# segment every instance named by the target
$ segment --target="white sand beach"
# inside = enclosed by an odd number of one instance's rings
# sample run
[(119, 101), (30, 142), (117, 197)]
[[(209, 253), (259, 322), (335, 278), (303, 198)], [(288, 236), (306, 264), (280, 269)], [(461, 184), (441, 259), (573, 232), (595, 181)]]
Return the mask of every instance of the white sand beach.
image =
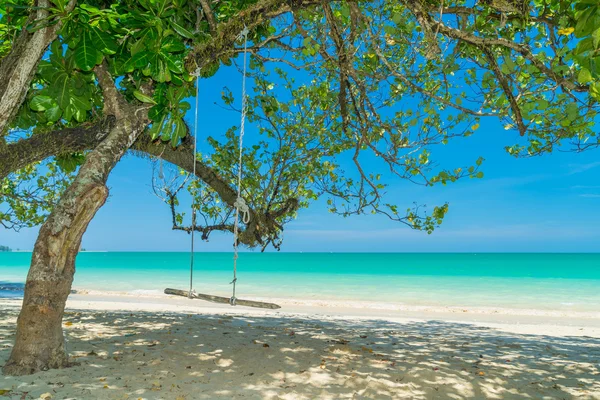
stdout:
[[(71, 295), (64, 325), (69, 353), (76, 365), (68, 369), (48, 371), (25, 377), (0, 377), (0, 397), (10, 399), (233, 399), (460, 399), (465, 398), (600, 399), (600, 319), (593, 315), (550, 315), (546, 312), (474, 309), (391, 309), (322, 302), (307, 304), (292, 300), (278, 299), (283, 306), (282, 310), (268, 311), (226, 306), (168, 296), (123, 296), (87, 293)], [(0, 305), (0, 365), (9, 357), (20, 300), (1, 300)]]

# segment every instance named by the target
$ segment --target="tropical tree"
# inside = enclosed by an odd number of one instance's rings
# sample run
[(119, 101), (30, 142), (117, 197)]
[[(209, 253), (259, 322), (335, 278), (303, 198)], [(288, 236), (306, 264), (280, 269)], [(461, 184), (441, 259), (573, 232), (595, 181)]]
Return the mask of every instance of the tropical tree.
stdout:
[[(205, 239), (215, 230), (232, 231), (236, 190), (238, 129), (232, 128), (222, 137), (209, 137), (212, 150), (203, 157), (193, 152), (194, 139), (185, 120), (197, 80), (210, 79), (220, 68), (240, 64), (240, 53), (249, 52), (252, 84), (244, 111), (227, 88), (222, 92), (223, 106), (244, 112), (260, 133), (243, 153), (244, 169), (243, 199), (249, 205), (250, 219), (244, 225), (238, 241), (249, 246), (279, 246), (283, 225), (316, 198), (325, 197), (331, 211), (343, 215), (376, 213), (429, 233), (441, 222), (449, 207), (445, 204), (427, 210), (418, 205), (406, 209), (385, 199), (385, 188), (394, 177), (429, 186), (451, 182), (463, 177), (482, 177), (481, 160), (465, 160), (466, 165), (444, 169), (433, 161), (432, 151), (454, 138), (473, 135), (483, 118), (493, 118), (523, 138), (506, 150), (516, 156), (532, 156), (559, 149), (584, 150), (600, 146), (595, 130), (600, 94), (600, 8), (596, 1), (516, 0), (409, 0), (372, 2), (312, 0), (127, 0), (123, 1), (83, 0), (17, 0), (0, 6), (0, 168), (1, 224), (10, 229), (42, 224), (32, 257), (14, 349), (3, 371), (8, 374), (25, 374), (69, 365), (60, 323), (75, 271), (75, 257), (87, 226), (108, 196), (107, 177), (126, 151), (163, 160), (195, 174), (199, 180), (174, 179), (156, 188), (171, 210), (174, 229), (201, 231)], [(182, 189), (187, 187), (202, 218), (189, 220), (177, 208)], [(247, 29), (247, 47), (239, 36)]]

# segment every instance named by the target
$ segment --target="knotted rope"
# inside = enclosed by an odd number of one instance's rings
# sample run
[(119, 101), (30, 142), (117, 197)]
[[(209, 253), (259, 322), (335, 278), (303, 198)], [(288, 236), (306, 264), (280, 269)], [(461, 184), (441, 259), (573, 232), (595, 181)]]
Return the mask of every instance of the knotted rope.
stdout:
[(247, 45), (249, 29), (245, 27), (238, 37), (240, 40), (243, 36), (244, 42), (244, 51), (242, 85), (242, 107), (240, 128), (239, 145), (238, 170), (237, 183), (237, 197), (234, 203), (235, 210), (234, 231), (234, 250), (233, 279), (231, 283), (233, 286), (232, 295), (229, 302), (232, 306), (236, 304), (236, 293), (237, 271), (238, 247), (240, 212), (242, 215), (242, 220), (246, 225), (250, 220), (250, 211), (245, 201), (241, 196), (242, 171), (243, 163), (243, 139), (245, 132), (245, 123), (247, 107), (246, 100), (246, 86), (247, 64)]

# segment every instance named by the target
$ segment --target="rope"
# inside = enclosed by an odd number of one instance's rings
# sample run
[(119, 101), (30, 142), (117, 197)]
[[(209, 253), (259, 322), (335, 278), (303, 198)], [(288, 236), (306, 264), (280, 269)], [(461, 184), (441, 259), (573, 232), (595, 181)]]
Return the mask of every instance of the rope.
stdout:
[(234, 224), (234, 250), (233, 279), (231, 283), (233, 286), (230, 302), (232, 306), (236, 305), (236, 293), (237, 271), (238, 248), (239, 226), (239, 222), (240, 212), (242, 215), (242, 220), (246, 225), (250, 219), (249, 207), (241, 196), (241, 187), (242, 173), (243, 139), (245, 132), (246, 106), (246, 86), (247, 64), (247, 45), (249, 29), (245, 26), (243, 30), (240, 34), (239, 38), (244, 38), (244, 51), (242, 85), (242, 107), (240, 128), (239, 145), (238, 170), (237, 183), (237, 197), (234, 206), (236, 210)]
[[(196, 77), (196, 94), (194, 134), (193, 159), (193, 179), (196, 179), (196, 162), (197, 146), (198, 126), (199, 94), (199, 83), (200, 69), (198, 68), (192, 75)], [(195, 198), (193, 198), (191, 206), (192, 210), (191, 242), (190, 269), (190, 284), (188, 297), (192, 299), (193, 289), (193, 279), (194, 257), (194, 236), (196, 221), (196, 215)]]
[(158, 178), (162, 180), (164, 179), (163, 161), (162, 158), (159, 161), (159, 169)]

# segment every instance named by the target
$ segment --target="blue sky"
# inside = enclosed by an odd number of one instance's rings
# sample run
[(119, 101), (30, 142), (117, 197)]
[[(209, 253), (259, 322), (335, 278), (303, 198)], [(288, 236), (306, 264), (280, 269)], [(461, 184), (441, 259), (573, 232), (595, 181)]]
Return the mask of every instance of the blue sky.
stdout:
[[(483, 168), (486, 178), (479, 180), (468, 179), (444, 186), (425, 188), (396, 180), (387, 191), (388, 201), (408, 208), (414, 201), (432, 206), (449, 202), (450, 210), (442, 226), (432, 234), (413, 231), (405, 226), (377, 216), (367, 216), (344, 218), (328, 213), (323, 203), (316, 203), (310, 209), (301, 211), (297, 219), (285, 227), (283, 251), (449, 252), (598, 252), (600, 232), (600, 149), (583, 153), (557, 153), (530, 159), (514, 159), (502, 149), (518, 141), (517, 132), (505, 130), (498, 120), (484, 120), (474, 136), (454, 141), (440, 151), (435, 149), (432, 157), (445, 166), (454, 167), (470, 164), (480, 155), (486, 158)], [(129, 155), (117, 166), (109, 178), (110, 198), (92, 222), (83, 239), (83, 247), (90, 250), (129, 251), (185, 251), (189, 249), (189, 235), (170, 230), (170, 215), (166, 206), (150, 192), (151, 169), (149, 161)], [(239, 115), (225, 111), (213, 103), (220, 98), (221, 87), (227, 85), (236, 93), (235, 80), (241, 77), (231, 71), (222, 71), (216, 77), (202, 83), (200, 117), (202, 122), (200, 136), (221, 134), (229, 127), (239, 123)], [(25, 229), (18, 233), (0, 230), (0, 243), (16, 249), (32, 249), (38, 229)], [(213, 235), (210, 242), (196, 244), (199, 251), (231, 251), (231, 235)]]

